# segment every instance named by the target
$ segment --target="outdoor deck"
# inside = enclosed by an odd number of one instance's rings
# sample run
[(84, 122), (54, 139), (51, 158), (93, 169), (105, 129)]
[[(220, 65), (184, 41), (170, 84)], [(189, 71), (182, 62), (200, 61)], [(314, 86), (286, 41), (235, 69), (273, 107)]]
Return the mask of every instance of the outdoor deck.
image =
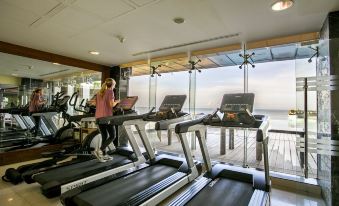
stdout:
[[(297, 139), (295, 134), (269, 133), (270, 138), (268, 146), (269, 154), (269, 166), (271, 171), (296, 175), (303, 176), (303, 171), (300, 166), (299, 161), (299, 153), (296, 148), (296, 143)], [(226, 146), (226, 155), (220, 155), (220, 130), (215, 128), (209, 128), (207, 132), (207, 144), (211, 159), (214, 160), (239, 165), (243, 165), (244, 145), (243, 147), (244, 140), (242, 131), (235, 132), (234, 145), (234, 149), (230, 150), (228, 146), (229, 142), (227, 137)], [(159, 140), (154, 132), (150, 132), (150, 136), (154, 146), (158, 150), (176, 153), (183, 154), (179, 140), (174, 134), (172, 140), (172, 145), (168, 145), (167, 136), (166, 132), (162, 132), (162, 141)], [(250, 167), (263, 168), (263, 161), (256, 161), (255, 156), (255, 132), (251, 132), (248, 137), (247, 158), (247, 163)], [(316, 178), (316, 156), (309, 154), (309, 177)], [(196, 159), (202, 160), (201, 154), (198, 141), (197, 142), (197, 149), (192, 152)]]

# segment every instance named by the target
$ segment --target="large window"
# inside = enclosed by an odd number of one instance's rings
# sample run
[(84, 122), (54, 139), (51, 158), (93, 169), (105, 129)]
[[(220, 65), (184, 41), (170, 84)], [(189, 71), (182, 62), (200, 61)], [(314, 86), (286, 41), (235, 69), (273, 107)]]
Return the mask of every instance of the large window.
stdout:
[(187, 97), (183, 109), (186, 112), (188, 112), (189, 92), (189, 75), (187, 71), (180, 71), (182, 72), (163, 73), (162, 76), (158, 77), (157, 82), (157, 89), (156, 104), (158, 109), (163, 100), (166, 95), (186, 95)]
[(289, 110), (294, 110), (295, 108), (296, 91), (295, 70), (295, 60), (288, 60), (286, 61), (281, 61), (262, 63), (258, 63), (255, 68), (249, 68), (249, 91), (255, 94), (254, 112), (258, 114), (264, 114), (270, 117), (271, 128), (278, 129), (282, 129), (295, 130), (295, 122), (293, 118), (289, 117)]
[(143, 75), (141, 76), (134, 76), (130, 78), (129, 83), (129, 88), (128, 95), (131, 96), (138, 96), (138, 100), (135, 106), (135, 110), (139, 112), (140, 113), (144, 113), (148, 111), (149, 93), (149, 75)]
[(223, 95), (227, 93), (243, 93), (243, 71), (236, 66), (231, 66), (229, 67), (222, 67), (202, 70), (202, 73), (197, 73), (196, 94), (196, 113), (210, 113), (217, 108), (219, 108)]

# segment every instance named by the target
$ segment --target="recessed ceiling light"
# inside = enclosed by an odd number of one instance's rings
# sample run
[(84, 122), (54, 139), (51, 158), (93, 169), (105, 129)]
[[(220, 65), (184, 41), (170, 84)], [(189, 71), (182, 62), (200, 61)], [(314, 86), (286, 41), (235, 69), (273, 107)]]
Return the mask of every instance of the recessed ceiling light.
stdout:
[(61, 65), (59, 63), (55, 62), (51, 63), (55, 65)]
[(99, 55), (101, 53), (97, 51), (89, 51), (90, 54), (95, 55)]
[(173, 19), (173, 22), (177, 24), (181, 24), (185, 22), (185, 19), (181, 17), (177, 17)]
[(293, 0), (278, 0), (280, 1), (276, 1), (271, 7), (273, 11), (280, 11), (285, 10), (293, 6), (294, 2)]

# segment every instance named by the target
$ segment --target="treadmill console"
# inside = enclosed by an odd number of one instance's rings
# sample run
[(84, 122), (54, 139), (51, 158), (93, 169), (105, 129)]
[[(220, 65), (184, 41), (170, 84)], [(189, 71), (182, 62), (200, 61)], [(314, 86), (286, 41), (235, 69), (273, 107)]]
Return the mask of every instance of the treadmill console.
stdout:
[(161, 120), (172, 119), (180, 117), (186, 114), (186, 113), (181, 112), (187, 96), (185, 95), (166, 95), (162, 103), (159, 108), (159, 111), (155, 113), (156, 114), (148, 115), (145, 119), (145, 120), (152, 121), (157, 121)]
[(233, 94), (225, 94), (223, 97), (222, 102), (220, 107), (220, 111), (222, 112), (237, 111), (243, 111), (246, 109), (247, 109), (251, 112), (253, 112), (254, 96), (254, 94), (252, 93), (237, 93)]
[(136, 103), (138, 99), (138, 96), (129, 96), (121, 100), (117, 106), (115, 107), (118, 109), (122, 109), (126, 111), (131, 110), (134, 106)]
[(234, 127), (252, 127), (255, 125), (256, 121), (255, 117), (252, 115), (254, 99), (254, 93), (238, 93), (234, 94), (225, 94), (223, 97), (220, 109), (220, 112), (224, 114), (221, 120), (216, 114), (212, 115), (209, 119), (204, 122), (211, 125), (219, 126)]
[(159, 111), (162, 112), (169, 112), (173, 110), (176, 112), (182, 111), (181, 110), (184, 104), (186, 99), (186, 95), (166, 95), (162, 103), (159, 108)]

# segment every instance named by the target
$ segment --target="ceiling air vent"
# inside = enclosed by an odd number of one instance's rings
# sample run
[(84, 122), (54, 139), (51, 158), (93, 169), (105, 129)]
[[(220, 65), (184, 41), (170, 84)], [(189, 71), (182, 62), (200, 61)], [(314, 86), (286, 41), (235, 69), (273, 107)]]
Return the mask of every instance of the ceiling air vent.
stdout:
[(65, 69), (58, 71), (44, 74), (42, 74), (38, 76), (42, 76), (41, 77), (50, 75), (59, 73), (70, 70), (71, 69)]
[(240, 35), (240, 33), (235, 33), (233, 34), (225, 35), (217, 37), (201, 40), (192, 42), (175, 45), (167, 47), (159, 48), (154, 50), (144, 51), (132, 54), (134, 56), (136, 56), (144, 54), (148, 54), (161, 51), (177, 48), (181, 47), (188, 46), (196, 44), (204, 43), (217, 40), (231, 38), (236, 37)]

